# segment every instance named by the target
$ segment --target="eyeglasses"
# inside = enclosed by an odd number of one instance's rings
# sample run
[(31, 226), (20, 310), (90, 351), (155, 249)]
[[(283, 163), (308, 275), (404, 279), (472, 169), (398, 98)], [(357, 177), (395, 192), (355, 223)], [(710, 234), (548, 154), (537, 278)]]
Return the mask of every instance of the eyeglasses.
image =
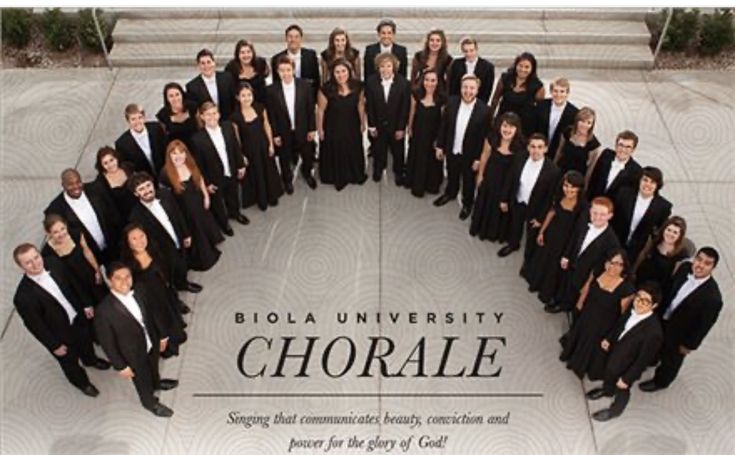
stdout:
[(640, 294), (636, 294), (635, 299), (637, 301), (644, 305), (649, 306), (653, 304), (653, 302), (651, 298), (641, 296)]

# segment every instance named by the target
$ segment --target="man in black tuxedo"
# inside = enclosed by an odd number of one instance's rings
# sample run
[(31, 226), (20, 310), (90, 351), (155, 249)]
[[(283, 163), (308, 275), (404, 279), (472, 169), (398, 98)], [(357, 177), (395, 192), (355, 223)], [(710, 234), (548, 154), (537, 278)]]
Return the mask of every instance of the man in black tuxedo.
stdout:
[(246, 171), (244, 159), (238, 137), (231, 122), (227, 121), (220, 121), (220, 114), (216, 105), (206, 101), (200, 108), (201, 117), (204, 122), (204, 127), (192, 136), (192, 143), (197, 163), (207, 184), (207, 188), (212, 198), (212, 211), (224, 233), (231, 237), (234, 233), (227, 218), (232, 218), (244, 225), (250, 224), (248, 218), (240, 212), (239, 189), (238, 181), (243, 179)]
[(154, 394), (154, 390), (169, 390), (178, 386), (178, 381), (170, 379), (161, 379), (159, 373), (159, 353), (165, 351), (167, 345), (169, 328), (156, 318), (156, 313), (151, 306), (163, 302), (152, 302), (142, 288), (132, 290), (132, 275), (130, 269), (122, 263), (116, 261), (108, 267), (107, 274), (110, 284), (110, 293), (102, 301), (98, 307), (94, 322), (100, 344), (108, 356), (113, 366), (124, 379), (132, 379), (143, 406), (155, 415), (162, 417), (171, 417), (174, 411), (160, 403)]
[(682, 264), (672, 277), (672, 285), (658, 312), (662, 319), (664, 334), (664, 343), (660, 353), (660, 363), (653, 378), (640, 384), (640, 389), (646, 392), (651, 392), (666, 388), (674, 381), (686, 356), (699, 347), (705, 337), (717, 320), (723, 306), (723, 299), (719, 287), (712, 274), (719, 261), (719, 254), (713, 247), (704, 247), (699, 249), (693, 261)]
[(606, 149), (600, 153), (593, 164), (589, 167), (586, 186), (586, 195), (590, 201), (596, 197), (604, 195), (614, 201), (618, 191), (625, 186), (636, 187), (641, 177), (642, 168), (632, 157), (638, 143), (638, 136), (631, 131), (626, 130), (618, 134), (616, 140), (615, 151)]
[(397, 27), (394, 21), (390, 19), (383, 19), (378, 24), (376, 28), (378, 36), (378, 42), (368, 45), (365, 50), (363, 67), (364, 71), (365, 82), (368, 82), (369, 77), (377, 73), (377, 67), (374, 59), (379, 55), (385, 53), (390, 53), (395, 56), (398, 62), (396, 66), (395, 72), (400, 74), (407, 79), (407, 51), (405, 47), (394, 42)]
[(548, 149), (546, 138), (538, 133), (534, 133), (529, 139), (526, 152), (516, 155), (511, 171), (510, 178), (506, 180), (506, 184), (501, 201), (501, 211), (510, 211), (511, 221), (507, 245), (498, 251), (498, 256), (505, 257), (519, 249), (524, 230), (526, 231), (527, 239), (524, 255), (528, 260), (538, 232), (545, 218), (558, 185), (561, 174), (559, 168), (549, 159), (545, 155)]
[(146, 122), (144, 109), (139, 104), (129, 104), (125, 109), (125, 117), (129, 127), (115, 142), (115, 148), (120, 155), (123, 161), (131, 163), (134, 171), (139, 172), (147, 172), (157, 178), (159, 173), (165, 162), (165, 154), (166, 140), (164, 131), (158, 122)]
[(80, 175), (77, 170), (69, 168), (62, 171), (61, 178), (63, 190), (49, 205), (44, 211), (44, 216), (54, 212), (67, 220), (69, 228), (81, 230), (87, 240), (88, 244), (98, 261), (106, 263), (117, 258), (119, 253), (119, 243), (122, 224), (121, 218), (112, 200), (99, 188), (92, 184), (83, 184)]
[(630, 261), (635, 262), (650, 236), (660, 229), (671, 214), (672, 204), (658, 193), (663, 186), (663, 174), (658, 168), (647, 166), (642, 169), (642, 175), (637, 192), (633, 187), (623, 187), (618, 193), (615, 200), (615, 214), (611, 223), (620, 243), (625, 247)]
[(476, 99), (480, 83), (478, 78), (473, 74), (465, 74), (462, 79), (461, 97), (450, 97), (443, 113), (436, 143), (436, 155), (439, 160), (447, 159), (448, 182), (443, 195), (432, 203), (436, 206), (442, 206), (457, 196), (461, 177), (462, 183), (462, 203), (463, 207), (459, 215), (460, 219), (465, 220), (471, 213), (475, 190), (475, 175), (479, 168), (482, 149), (489, 126), (489, 110), (488, 105)]
[(196, 56), (197, 65), (200, 73), (186, 84), (186, 98), (196, 103), (197, 107), (201, 106), (204, 102), (209, 101), (214, 102), (218, 107), (223, 118), (228, 119), (235, 109), (236, 83), (231, 73), (226, 71), (216, 71), (216, 65), (213, 52), (208, 49), (201, 49)]
[(79, 364), (80, 358), (84, 365), (106, 370), (110, 367), (109, 363), (95, 355), (92, 340), (90, 319), (94, 317), (94, 309), (91, 302), (82, 303), (70, 282), (71, 278), (65, 273), (63, 264), (51, 257), (44, 260), (34, 245), (25, 242), (14, 249), (13, 256), (16, 263), (25, 273), (18, 286), (13, 301), (15, 308), (29, 331), (54, 357), (62, 369), (68, 381), (88, 396), (95, 397), (99, 394), (98, 390), (89, 380), (87, 373)]
[(594, 412), (592, 416), (596, 421), (606, 421), (621, 415), (630, 400), (630, 390), (634, 382), (638, 380), (648, 365), (656, 356), (663, 341), (663, 333), (658, 317), (653, 313), (661, 300), (661, 291), (656, 283), (646, 283), (639, 288), (635, 296), (631, 310), (620, 317), (612, 330), (601, 342), (601, 349), (608, 353), (605, 366), (603, 386), (589, 391), (586, 395), (591, 401), (604, 397), (614, 397), (611, 407)]
[(607, 197), (598, 197), (592, 200), (589, 212), (589, 217), (581, 216), (568, 242), (560, 262), (560, 266), (563, 271), (562, 280), (554, 303), (545, 307), (545, 311), (549, 313), (557, 313), (563, 311), (571, 311), (576, 304), (583, 286), (595, 268), (602, 265), (606, 254), (614, 248), (619, 247), (619, 242), (609, 222), (613, 215), (613, 203)]
[(573, 125), (578, 108), (568, 101), (568, 97), (570, 92), (570, 86), (569, 81), (565, 78), (557, 78), (550, 85), (551, 98), (545, 99), (537, 104), (535, 111), (535, 132), (545, 135), (549, 141), (549, 151), (546, 155), (553, 161), (557, 152), (562, 134)]
[(396, 73), (398, 60), (392, 53), (382, 53), (375, 60), (380, 72), (367, 79), (365, 90), (365, 97), (368, 122), (368, 135), (372, 139), (373, 163), (373, 180), (379, 182), (387, 165), (387, 153), (390, 148), (393, 159), (393, 169), (396, 185), (402, 185), (405, 172), (405, 133), (409, 115), (411, 99), (411, 92), (409, 83), (403, 75)]
[(291, 165), (301, 156), (301, 172), (309, 187), (315, 189), (317, 185), (316, 181), (312, 175), (312, 170), (315, 157), (315, 150), (314, 143), (316, 135), (316, 128), (313, 91), (308, 81), (294, 77), (294, 61), (286, 55), (281, 55), (276, 61), (276, 66), (272, 67), (279, 76), (278, 80), (274, 80), (273, 84), (267, 87), (267, 110), (285, 189), (288, 194), (293, 194), (293, 176)]
[(176, 289), (196, 293), (202, 290), (202, 285), (188, 281), (187, 274), (186, 249), (190, 248), (192, 240), (186, 221), (169, 189), (164, 187), (156, 189), (153, 177), (145, 172), (133, 173), (128, 180), (128, 188), (138, 199), (138, 203), (132, 208), (129, 222), (141, 225), (149, 237), (155, 242), (166, 261), (170, 262), (173, 270), (172, 281)]
[[(271, 68), (277, 68), (277, 62), (280, 57), (284, 55), (289, 56), (294, 63), (294, 74), (296, 78), (306, 80), (311, 84), (313, 91), (313, 99), (316, 104), (316, 97), (320, 84), (319, 64), (316, 52), (312, 49), (302, 47), (303, 37), (303, 30), (298, 24), (292, 24), (287, 27), (285, 31), (285, 36), (287, 45), (286, 49), (274, 55), (271, 60)], [(273, 83), (279, 80), (280, 76), (277, 71), (273, 71)], [(295, 156), (292, 158), (296, 159), (299, 157)]]
[(466, 74), (473, 74), (479, 79), (480, 83), (479, 91), (477, 96), (483, 103), (487, 104), (491, 94), (494, 81), (494, 65), (486, 59), (479, 57), (478, 52), (478, 43), (474, 38), (466, 37), (461, 40), (460, 45), (463, 57), (453, 60), (448, 71), (449, 93), (450, 96), (460, 96), (462, 78)]

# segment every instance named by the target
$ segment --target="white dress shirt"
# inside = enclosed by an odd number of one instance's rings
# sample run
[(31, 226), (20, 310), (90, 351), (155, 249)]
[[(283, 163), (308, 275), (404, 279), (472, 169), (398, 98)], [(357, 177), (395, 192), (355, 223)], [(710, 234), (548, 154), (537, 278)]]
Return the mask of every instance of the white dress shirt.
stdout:
[(98, 217), (84, 191), (78, 199), (73, 199), (64, 191), (64, 198), (84, 226), (91, 235), (101, 251), (106, 248), (106, 240), (101, 226)]
[(676, 309), (688, 296), (709, 279), (711, 275), (700, 279), (696, 279), (693, 274), (690, 273), (687, 278), (686, 282), (682, 285), (673, 299), (663, 316), (663, 320), (668, 320), (672, 314)]
[(232, 176), (228, 157), (225, 140), (220, 126), (218, 125), (216, 128), (212, 129), (208, 127), (205, 128), (212, 141), (215, 146), (218, 155), (223, 166), (224, 174), (227, 178)]
[(559, 123), (562, 114), (566, 106), (566, 102), (560, 106), (557, 106), (552, 100), (551, 105), (548, 134), (547, 138), (549, 142), (551, 142)]
[(287, 55), (291, 58), (295, 65), (294, 72), (295, 76), (300, 78), (301, 76), (301, 50), (298, 51), (298, 52), (294, 54), (289, 51), (287, 51)]
[(583, 253), (588, 246), (607, 229), (608, 225), (603, 226), (605, 227), (599, 228), (595, 227), (592, 223), (588, 223), (589, 228), (584, 238), (580, 249), (578, 255), (579, 257)]
[(385, 101), (388, 102), (389, 95), (391, 86), (393, 82), (393, 78), (389, 79), (382, 79), (381, 82), (382, 87)]
[(215, 104), (219, 104), (218, 89), (216, 79), (216, 74), (209, 78), (208, 78), (203, 75), (201, 76), (209, 93), (212, 100)]
[(292, 132), (295, 128), (295, 81), (292, 81), (289, 85), (282, 81), (282, 85), (285, 103), (287, 108), (288, 113), (291, 125)]
[(26, 274), (26, 275), (40, 286), (53, 297), (65, 311), (68, 317), (70, 325), (73, 324), (74, 318), (76, 317), (77, 313), (73, 306), (64, 295), (57, 283), (47, 270), (45, 270), (40, 274), (35, 276)]
[(159, 222), (164, 228), (170, 236), (178, 249), (180, 246), (179, 241), (172, 223), (168, 215), (165, 211), (161, 204), (159, 199), (155, 198), (151, 203), (141, 202), (151, 213)]
[(462, 151), (465, 133), (474, 107), (477, 100), (475, 99), (473, 102), (468, 104), (461, 99), (455, 126), (455, 133), (452, 152), (454, 155), (458, 155), (462, 154)]
[(622, 339), (629, 331), (641, 322), (649, 317), (654, 314), (652, 310), (644, 314), (639, 314), (634, 311), (632, 311), (630, 315), (625, 324), (624, 329), (619, 336), (618, 340)]
[(142, 132), (139, 133), (131, 129), (130, 131), (135, 141), (141, 149), (152, 168), (155, 168), (152, 155), (152, 150), (149, 136), (147, 128), (144, 128)]
[(515, 200), (519, 203), (528, 204), (531, 194), (540, 174), (544, 162), (543, 158), (535, 162), (530, 156), (524, 165), (520, 178), (520, 183)]
[(146, 344), (146, 351), (150, 352), (153, 346), (151, 339), (144, 321), (139, 302), (134, 297), (134, 291), (131, 291), (126, 294), (122, 294), (112, 289), (111, 292), (123, 305), (126, 309), (142, 327), (145, 336)]
[(623, 171), (626, 165), (629, 160), (622, 162), (615, 158), (614, 158), (611, 164), (610, 170), (607, 179), (605, 188), (607, 189), (615, 179), (620, 172)]
[(386, 47), (382, 45), (382, 42), (380, 45), (380, 52), (383, 53), (392, 53), (392, 44)]
[(639, 192), (637, 196), (633, 214), (631, 221), (629, 233), (626, 243), (629, 242), (649, 207), (653, 199), (653, 196), (647, 198), (643, 198)]
[(477, 63), (477, 59), (474, 59), (476, 60), (471, 62), (468, 60), (465, 61), (466, 70), (466, 74), (474, 74), (474, 71)]

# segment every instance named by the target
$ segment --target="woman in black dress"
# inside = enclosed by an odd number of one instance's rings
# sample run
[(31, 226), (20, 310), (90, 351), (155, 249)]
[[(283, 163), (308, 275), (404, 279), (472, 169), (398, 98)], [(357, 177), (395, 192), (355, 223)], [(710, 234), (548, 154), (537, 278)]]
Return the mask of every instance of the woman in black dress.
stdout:
[(586, 175), (588, 167), (595, 159), (600, 150), (600, 144), (593, 132), (596, 119), (595, 111), (588, 107), (584, 107), (578, 111), (575, 117), (574, 124), (567, 130), (563, 132), (554, 160), (562, 172), (573, 170), (580, 172), (582, 175)]
[(541, 302), (548, 304), (556, 293), (561, 277), (560, 261), (565, 247), (580, 215), (585, 216), (589, 207), (583, 194), (584, 182), (584, 176), (576, 171), (567, 171), (562, 180), (562, 193), (555, 198), (553, 205), (548, 212), (536, 238), (536, 247), (529, 259), (525, 261), (521, 269), (521, 274), (528, 283), (530, 292), (538, 292), (538, 297)]
[(124, 228), (121, 251), (121, 259), (132, 269), (135, 286), (145, 288), (147, 295), (151, 296), (150, 302), (154, 304), (152, 310), (159, 314), (159, 319), (169, 330), (169, 339), (167, 348), (162, 354), (162, 358), (170, 357), (179, 353), (179, 345), (186, 341), (187, 336), (184, 330), (185, 324), (181, 314), (190, 312), (189, 307), (180, 301), (171, 281), (173, 271), (171, 265), (162, 257), (153, 243), (148, 241), (148, 237), (143, 228), (137, 224), (131, 224)]
[(248, 163), (247, 171), (242, 186), (242, 206), (246, 208), (256, 204), (262, 210), (266, 210), (268, 205), (274, 206), (278, 204), (278, 199), (284, 192), (281, 178), (278, 172), (275, 158), (272, 134), (265, 108), (262, 104), (254, 104), (254, 96), (253, 89), (248, 83), (243, 83), (238, 92), (239, 108), (233, 114), (231, 119), (239, 135), (242, 151)]
[(179, 140), (174, 140), (167, 147), (165, 164), (160, 176), (160, 183), (171, 188), (190, 229), (192, 240), (187, 256), (187, 261), (190, 269), (201, 271), (210, 269), (218, 260), (221, 253), (215, 246), (225, 240), (210, 210), (210, 197), (207, 191), (206, 184), (194, 159), (185, 144)]
[[(96, 158), (95, 169), (99, 172), (95, 182), (99, 188), (104, 189), (114, 203), (117, 210), (122, 220), (127, 220), (132, 209), (137, 200), (133, 194), (127, 188), (127, 181), (130, 174), (132, 174), (132, 169), (127, 162), (123, 164), (117, 151), (109, 146), (104, 146), (98, 150)], [(117, 240), (119, 235), (113, 236)]]
[(514, 156), (524, 148), (524, 141), (521, 129), (520, 118), (514, 112), (508, 112), (500, 118), (490, 135), (485, 141), (480, 160), (480, 167), (478, 172), (477, 195), (474, 204), (469, 231), (471, 236), (478, 236), (481, 240), (500, 241), (505, 242), (510, 221), (508, 210), (501, 210), (501, 201), (503, 190), (510, 175), (510, 171)]
[(442, 108), (446, 98), (438, 82), (438, 73), (432, 69), (428, 69), (423, 72), (421, 85), (414, 91), (411, 101), (411, 108), (409, 116), (409, 127), (407, 132), (409, 139), (409, 148), (407, 160), (407, 172), (405, 186), (411, 189), (411, 193), (417, 197), (423, 197), (425, 192), (432, 194), (438, 194), (443, 178), (443, 162), (436, 159), (435, 142), (437, 137), (441, 119)]
[(237, 42), (234, 53), (234, 58), (227, 64), (225, 69), (233, 75), (234, 80), (238, 82), (238, 86), (243, 83), (248, 83), (252, 88), (255, 98), (255, 102), (262, 104), (266, 104), (266, 79), (269, 74), (269, 70), (268, 65), (265, 59), (257, 56), (254, 45), (246, 40), (241, 40)]
[(649, 240), (639, 256), (634, 267), (636, 287), (648, 281), (656, 281), (664, 291), (671, 286), (671, 278), (678, 264), (689, 257), (686, 247), (686, 232), (687, 228), (686, 221), (678, 216), (672, 216), (664, 223), (659, 231)]
[(46, 243), (41, 252), (44, 257), (54, 256), (60, 259), (73, 279), (73, 284), (77, 292), (84, 301), (84, 306), (95, 306), (108, 292), (103, 280), (103, 275), (99, 264), (92, 251), (88, 246), (83, 233), (78, 230), (69, 230), (66, 220), (58, 214), (50, 214), (45, 217), (43, 224), (47, 234)]
[(497, 117), (507, 112), (514, 112), (521, 117), (522, 131), (526, 137), (533, 133), (535, 120), (534, 115), (536, 104), (545, 98), (545, 90), (543, 84), (537, 75), (537, 66), (535, 57), (530, 52), (524, 52), (518, 56), (508, 70), (502, 74), (496, 86), (490, 106), (490, 112), (493, 116), (497, 107)]
[(591, 380), (602, 379), (604, 368), (605, 355), (600, 346), (601, 341), (613, 327), (620, 316), (630, 307), (636, 289), (628, 278), (628, 263), (625, 251), (619, 248), (608, 253), (604, 265), (604, 271), (598, 275), (591, 274), (581, 291), (576, 307), (579, 315), (572, 327), (562, 338), (563, 351), (560, 358), (581, 380), (586, 373)]
[(321, 181), (325, 184), (334, 184), (338, 192), (350, 183), (363, 184), (367, 178), (363, 145), (363, 134), (366, 128), (365, 103), (361, 85), (354, 77), (350, 63), (343, 59), (338, 59), (332, 67), (330, 80), (324, 84), (318, 95), (317, 125), (321, 142), (320, 148), (319, 171)]
[(324, 84), (329, 81), (333, 75), (331, 70), (338, 59), (345, 59), (351, 65), (353, 76), (356, 80), (361, 81), (361, 60), (359, 56), (359, 50), (351, 46), (349, 35), (344, 29), (338, 27), (333, 29), (328, 39), (328, 47), (321, 52), (320, 66)]
[(190, 138), (198, 130), (197, 117), (197, 107), (196, 103), (185, 98), (185, 92), (181, 85), (175, 82), (172, 82), (165, 85), (163, 92), (163, 99), (164, 105), (158, 112), (156, 116), (166, 132), (167, 144), (176, 139), (183, 141), (187, 146), (191, 146)]
[(432, 29), (427, 34), (424, 41), (424, 46), (422, 50), (415, 53), (411, 65), (411, 82), (414, 87), (421, 85), (421, 76), (426, 69), (432, 69), (436, 72), (441, 89), (446, 91), (446, 73), (451, 65), (452, 58), (448, 53), (446, 36), (443, 30), (437, 29)]

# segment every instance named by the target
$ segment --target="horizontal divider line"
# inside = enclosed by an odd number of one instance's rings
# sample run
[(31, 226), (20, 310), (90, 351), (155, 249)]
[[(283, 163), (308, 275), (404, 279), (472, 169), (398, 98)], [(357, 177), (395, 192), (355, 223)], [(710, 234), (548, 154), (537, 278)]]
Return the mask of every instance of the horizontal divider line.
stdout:
[(528, 393), (195, 393), (191, 396), (195, 398), (543, 398), (543, 393), (533, 392)]

